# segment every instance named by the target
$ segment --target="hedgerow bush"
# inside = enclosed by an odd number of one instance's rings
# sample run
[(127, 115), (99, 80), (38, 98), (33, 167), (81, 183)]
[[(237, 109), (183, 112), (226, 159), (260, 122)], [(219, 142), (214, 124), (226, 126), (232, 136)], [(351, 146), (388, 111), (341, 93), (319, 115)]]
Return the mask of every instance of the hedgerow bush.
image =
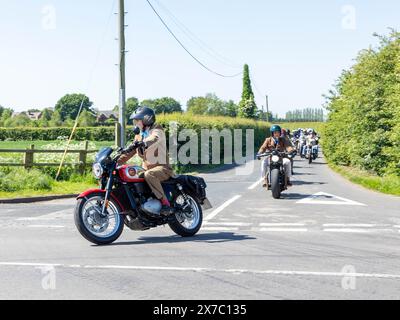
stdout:
[[(198, 132), (202, 129), (216, 129), (220, 130), (227, 129), (254, 129), (256, 134), (256, 142), (264, 138), (269, 127), (267, 123), (258, 121), (243, 119), (227, 117), (197, 116), (188, 114), (174, 113), (176, 114), (158, 115), (158, 121), (166, 130), (168, 135), (169, 126), (170, 122), (178, 122), (180, 128), (193, 129)], [(18, 131), (14, 128), (0, 128), (0, 141), (22, 141), (20, 140), (31, 141), (37, 140), (50, 141), (56, 140), (60, 137), (68, 137), (71, 133), (71, 128), (18, 128)], [(77, 129), (74, 135), (74, 140), (81, 141), (87, 140), (92, 141), (111, 141), (115, 140), (115, 127), (86, 127)], [(132, 139), (132, 132), (128, 131), (129, 138)], [(127, 129), (131, 129), (130, 125)]]
[(360, 53), (354, 66), (349, 70), (343, 72), (329, 98), (328, 108), (330, 112), (327, 124), (324, 131), (325, 139), (323, 143), (325, 154), (329, 160), (338, 165), (352, 166), (372, 172), (381, 176), (386, 175), (395, 175), (400, 176), (400, 33), (393, 31), (389, 36), (385, 37), (380, 36), (380, 46), (375, 49), (371, 48)]
[(51, 190), (52, 186), (52, 178), (39, 170), (35, 169), (29, 170), (18, 168), (0, 168), (0, 191), (9, 192), (14, 192), (24, 190)]

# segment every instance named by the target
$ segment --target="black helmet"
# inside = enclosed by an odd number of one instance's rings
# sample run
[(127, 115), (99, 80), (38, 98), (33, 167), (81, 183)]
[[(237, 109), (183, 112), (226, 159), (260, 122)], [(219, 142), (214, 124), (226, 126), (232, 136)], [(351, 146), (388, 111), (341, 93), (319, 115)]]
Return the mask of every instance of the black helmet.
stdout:
[(149, 127), (153, 125), (156, 121), (156, 116), (154, 110), (153, 110), (150, 108), (143, 106), (141, 107), (139, 107), (136, 111), (130, 118), (132, 120), (142, 120), (144, 125), (147, 127)]

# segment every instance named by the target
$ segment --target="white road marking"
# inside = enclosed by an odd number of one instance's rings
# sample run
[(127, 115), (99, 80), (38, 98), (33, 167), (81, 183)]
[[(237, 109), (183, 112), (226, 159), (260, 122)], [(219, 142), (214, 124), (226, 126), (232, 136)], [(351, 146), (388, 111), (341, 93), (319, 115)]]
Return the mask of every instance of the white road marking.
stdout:
[(251, 223), (233, 222), (205, 222), (204, 225), (207, 226), (220, 226), (235, 227), (239, 227), (250, 226), (253, 224)]
[(204, 220), (207, 221), (211, 220), (214, 218), (225, 209), (232, 204), (242, 197), (241, 195), (237, 195), (231, 199), (227, 201), (218, 208), (208, 215)]
[(55, 225), (30, 225), (26, 227), (31, 228), (49, 228), (60, 229), (65, 228), (65, 226)]
[(33, 263), (24, 263), (0, 262), (0, 266), (13, 267), (52, 267), (69, 268), (92, 269), (117, 270), (153, 271), (195, 272), (206, 273), (225, 273), (237, 275), (247, 274), (268, 275), (304, 276), (342, 277), (369, 278), (400, 279), (400, 274), (367, 273), (357, 273), (335, 272), (305, 271), (277, 270), (262, 270), (240, 269), (223, 269), (194, 267), (173, 267), (151, 266), (133, 266), (111, 265), (69, 265), (55, 264)]
[[(320, 192), (310, 196), (295, 203), (300, 204), (313, 204), (334, 205), (344, 205), (361, 206), (365, 206), (367, 205), (358, 202), (341, 197), (334, 195), (322, 192)], [(322, 197), (328, 197), (333, 199), (331, 200), (321, 200)]]
[(261, 232), (308, 232), (308, 229), (306, 228), (259, 228), (261, 229), (257, 229)]
[(23, 267), (63, 267), (63, 265), (61, 264), (57, 264), (39, 263), (25, 263), (7, 262), (0, 262), (0, 266), (4, 266)]
[(253, 190), (262, 183), (263, 179), (261, 179), (259, 180), (253, 184), (247, 189), (249, 190)]
[(63, 210), (44, 215), (36, 217), (26, 217), (18, 218), (17, 221), (47, 221), (63, 219), (69, 219), (72, 217), (73, 213), (73, 209), (65, 209), (67, 210)]
[(323, 227), (332, 228), (369, 228), (384, 227), (388, 227), (388, 225), (369, 224), (324, 224)]
[(301, 227), (307, 225), (303, 223), (260, 223), (259, 225), (262, 227)]
[(239, 231), (239, 228), (235, 227), (205, 227), (201, 229), (204, 231)]
[(363, 229), (345, 228), (328, 228), (330, 229), (326, 229), (322, 230), (325, 232), (340, 233), (369, 233), (374, 232), (374, 230), (368, 229)]

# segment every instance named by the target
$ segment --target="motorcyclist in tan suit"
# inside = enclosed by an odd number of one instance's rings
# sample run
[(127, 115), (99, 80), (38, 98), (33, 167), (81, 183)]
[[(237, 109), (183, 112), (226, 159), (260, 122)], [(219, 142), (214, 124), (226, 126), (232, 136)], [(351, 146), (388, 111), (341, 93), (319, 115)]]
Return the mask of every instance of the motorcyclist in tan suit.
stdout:
[(175, 175), (169, 163), (169, 157), (167, 147), (165, 131), (162, 126), (156, 123), (156, 116), (154, 110), (146, 107), (140, 107), (131, 117), (137, 127), (140, 128), (140, 134), (136, 135), (135, 139), (131, 146), (127, 148), (128, 152), (119, 159), (118, 165), (122, 165), (136, 155), (143, 159), (143, 167), (146, 171), (144, 177), (147, 183), (158, 200), (162, 201), (162, 207), (161, 214), (168, 215), (173, 213), (170, 203), (166, 196), (162, 186), (162, 182), (166, 181)]

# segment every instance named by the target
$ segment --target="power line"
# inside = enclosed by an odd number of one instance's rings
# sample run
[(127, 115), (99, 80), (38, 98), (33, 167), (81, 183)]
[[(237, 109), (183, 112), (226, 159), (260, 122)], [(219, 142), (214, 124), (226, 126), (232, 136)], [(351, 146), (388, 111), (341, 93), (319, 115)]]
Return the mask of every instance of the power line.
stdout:
[(184, 24), (167, 8), (158, 0), (155, 0), (160, 8), (164, 10), (164, 12), (168, 15), (178, 28), (204, 52), (218, 61), (223, 64), (232, 68), (242, 68), (242, 66), (235, 62), (222, 55), (208, 45), (197, 36)]
[(146, 0), (146, 1), (165, 27), (183, 49), (201, 66), (209, 72), (221, 77), (227, 78), (231, 78), (239, 76), (243, 74), (242, 72), (232, 75), (225, 75), (217, 72), (213, 70), (207, 66), (192, 54), (186, 47), (178, 38), (174, 33), (169, 27), (157, 11), (149, 0)]

